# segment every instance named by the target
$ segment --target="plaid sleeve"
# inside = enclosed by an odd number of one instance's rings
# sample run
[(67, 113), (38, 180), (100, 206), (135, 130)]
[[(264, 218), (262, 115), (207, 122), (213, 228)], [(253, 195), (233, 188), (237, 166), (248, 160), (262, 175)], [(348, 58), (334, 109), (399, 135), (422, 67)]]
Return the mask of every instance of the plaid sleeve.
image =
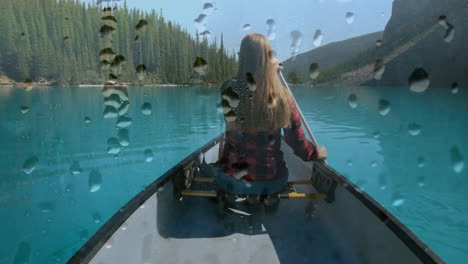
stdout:
[(284, 137), (286, 142), (293, 150), (295, 155), (296, 155), (305, 161), (317, 160), (318, 154), (315, 146), (306, 138), (302, 127), (300, 115), (296, 105), (293, 103), (291, 110), (292, 110), (291, 121), (291, 126), (284, 129)]

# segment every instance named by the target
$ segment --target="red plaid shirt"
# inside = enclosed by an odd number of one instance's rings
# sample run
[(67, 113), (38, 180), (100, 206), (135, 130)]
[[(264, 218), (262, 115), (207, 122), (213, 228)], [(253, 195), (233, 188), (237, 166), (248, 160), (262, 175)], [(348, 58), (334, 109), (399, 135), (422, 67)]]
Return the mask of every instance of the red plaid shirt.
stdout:
[[(268, 131), (263, 131), (255, 133), (246, 133), (235, 129), (226, 131), (225, 138), (224, 147), (221, 160), (221, 165), (225, 173), (237, 178), (243, 175), (242, 179), (249, 181), (258, 181), (273, 180), (280, 176), (276, 172), (280, 173), (286, 166), (283, 153), (280, 148), (281, 146), (281, 129), (272, 129)], [(284, 129), (284, 138), (287, 144), (292, 147), (294, 154), (298, 156), (305, 161), (317, 160), (317, 152), (315, 147), (310, 141), (306, 139), (303, 129), (301, 127), (301, 122), (300, 115), (295, 104), (292, 108), (291, 126)]]

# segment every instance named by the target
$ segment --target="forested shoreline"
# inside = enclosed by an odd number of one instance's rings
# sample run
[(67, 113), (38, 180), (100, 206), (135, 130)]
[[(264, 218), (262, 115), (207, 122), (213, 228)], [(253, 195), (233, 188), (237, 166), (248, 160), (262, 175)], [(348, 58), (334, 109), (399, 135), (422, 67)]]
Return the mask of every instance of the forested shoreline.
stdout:
[[(44, 78), (62, 85), (90, 83), (94, 85), (108, 80), (109, 71), (101, 69), (99, 54), (104, 47), (100, 32), (103, 22), (102, 6), (83, 3), (77, 0), (2, 0), (0, 11), (0, 33), (3, 37), (0, 43), (0, 72), (19, 83), (29, 79), (35, 81)], [(124, 82), (144, 84), (172, 83), (179, 84), (188, 84), (199, 80), (216, 84), (232, 77), (236, 68), (235, 52), (226, 52), (221, 34), (220, 42), (193, 37), (179, 25), (171, 21), (165, 20), (162, 11), (145, 12), (135, 9), (130, 9), (124, 4), (112, 9), (112, 15), (117, 20), (112, 45), (115, 53), (124, 56), (125, 60), (119, 79)], [(196, 56), (204, 58), (208, 64), (208, 70), (206, 76), (200, 76), (192, 69)], [(148, 22), (145, 32), (136, 40), (137, 31), (135, 27), (142, 19)], [(145, 64), (145, 78), (138, 81), (136, 67)]]

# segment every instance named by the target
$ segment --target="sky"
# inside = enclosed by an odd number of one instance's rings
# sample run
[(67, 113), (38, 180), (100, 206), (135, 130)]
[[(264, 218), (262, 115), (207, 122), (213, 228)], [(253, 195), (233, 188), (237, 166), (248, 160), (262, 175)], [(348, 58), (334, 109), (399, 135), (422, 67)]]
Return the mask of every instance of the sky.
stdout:
[[(203, 11), (204, 3), (212, 3), (214, 9), (200, 25), (204, 24), (211, 33), (210, 40), (219, 39), (223, 32), (226, 49), (237, 53), (242, 39), (247, 33), (258, 33), (267, 35), (268, 29), (266, 21), (270, 19), (274, 19), (276, 37), (271, 41), (278, 58), (282, 61), (293, 55), (293, 51), (300, 53), (316, 48), (317, 44), (321, 45), (383, 30), (391, 16), (392, 0), (127, 0), (127, 6), (149, 11), (153, 9), (162, 10), (164, 17), (180, 24), (192, 34), (197, 33), (197, 27), (194, 21)], [(301, 38), (299, 43), (296, 39), (294, 48), (290, 48), (293, 42), (291, 31), (299, 31)], [(346, 20), (346, 15), (349, 11), (354, 14), (354, 20), (350, 25)], [(318, 29), (323, 34), (321, 43), (317, 40), (314, 45), (314, 39)], [(252, 28), (248, 31), (242, 30), (244, 24), (250, 24)], [(82, 0), (91, 3), (94, 0)]]

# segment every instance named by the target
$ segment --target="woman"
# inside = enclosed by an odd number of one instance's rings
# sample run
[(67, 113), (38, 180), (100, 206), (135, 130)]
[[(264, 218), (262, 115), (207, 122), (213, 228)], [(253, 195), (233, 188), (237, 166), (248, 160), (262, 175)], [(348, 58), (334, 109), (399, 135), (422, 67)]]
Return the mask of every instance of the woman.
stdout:
[[(265, 36), (258, 34), (249, 34), (242, 40), (239, 56), (239, 66), (237, 79), (225, 82), (221, 88), (223, 110), (225, 115), (226, 127), (226, 132), (220, 146), (220, 165), (221, 173), (217, 173), (218, 187), (222, 190), (230, 193), (264, 195), (279, 193), (287, 184), (288, 172), (280, 146), (281, 146), (281, 128), (284, 132), (284, 139), (292, 148), (295, 154), (306, 161), (324, 159), (328, 156), (325, 147), (315, 147), (311, 142), (307, 140), (301, 127), (300, 115), (294, 100), (287, 89), (281, 82), (278, 76), (278, 63), (274, 56), (269, 40)], [(265, 199), (266, 204), (273, 202)]]

